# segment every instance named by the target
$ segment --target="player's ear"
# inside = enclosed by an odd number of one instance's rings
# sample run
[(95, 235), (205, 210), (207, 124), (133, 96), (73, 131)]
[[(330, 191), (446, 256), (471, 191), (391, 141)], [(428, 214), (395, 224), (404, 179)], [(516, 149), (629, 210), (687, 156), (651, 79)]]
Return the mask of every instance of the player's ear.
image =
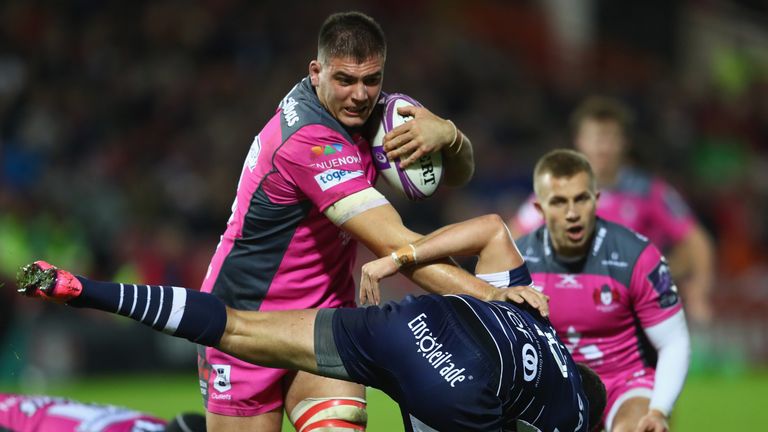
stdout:
[(319, 75), (322, 69), (321, 63), (317, 60), (312, 60), (309, 64), (309, 74), (311, 83), (314, 87), (319, 85)]
[(538, 199), (537, 199), (533, 201), (533, 204), (539, 215), (543, 218), (545, 218), (545, 216), (543, 211), (542, 206)]

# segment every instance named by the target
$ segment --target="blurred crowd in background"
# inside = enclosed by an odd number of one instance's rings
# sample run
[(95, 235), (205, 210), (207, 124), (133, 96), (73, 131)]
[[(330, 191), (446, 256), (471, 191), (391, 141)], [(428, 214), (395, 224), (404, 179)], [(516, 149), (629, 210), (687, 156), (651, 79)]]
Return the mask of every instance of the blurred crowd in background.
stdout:
[[(154, 338), (143, 330), (98, 314), (45, 313), (45, 318), (11, 290), (18, 266), (39, 258), (96, 278), (198, 287), (228, 218), (240, 170), (251, 141), (316, 54), (316, 32), (325, 17), (332, 11), (358, 9), (380, 21), (390, 43), (383, 89), (410, 94), (442, 117), (453, 119), (474, 143), (477, 171), (466, 188), (442, 191), (427, 203), (411, 203), (387, 191), (408, 226), (422, 233), (455, 221), (491, 212), (510, 218), (530, 192), (533, 164), (546, 150), (570, 146), (569, 114), (588, 95), (600, 94), (619, 98), (636, 112), (631, 162), (663, 176), (682, 193), (716, 244), (718, 280), (713, 291), (714, 321), (694, 334), (694, 367), (768, 363), (768, 80), (768, 7), (764, 2), (711, 0), (614, 2), (606, 0), (452, 1), (409, 0), (293, 2), (233, 0), (116, 2), (87, 0), (51, 1), (7, 0), (0, 3), (0, 282), (0, 341), (6, 335), (0, 360), (4, 371), (35, 367), (39, 376), (98, 370), (105, 362), (82, 361), (92, 351), (140, 368), (115, 346)], [(46, 362), (53, 347), (27, 335), (32, 328), (50, 336), (77, 324), (66, 319), (98, 323), (104, 347), (69, 349), (70, 362)], [(194, 352), (167, 339), (157, 343), (158, 358), (194, 365)], [(98, 344), (99, 337), (83, 336), (79, 344)]]

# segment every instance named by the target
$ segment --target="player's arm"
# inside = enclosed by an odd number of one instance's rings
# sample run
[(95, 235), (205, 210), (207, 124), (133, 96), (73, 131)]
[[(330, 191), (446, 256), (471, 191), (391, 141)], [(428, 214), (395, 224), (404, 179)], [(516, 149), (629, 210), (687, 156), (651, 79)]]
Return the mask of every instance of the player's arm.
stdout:
[(544, 317), (548, 314), (547, 297), (531, 287), (532, 282), (530, 274), (506, 226), (499, 215), (490, 214), (447, 226), (439, 229), (416, 241), (400, 248), (391, 254), (368, 263), (362, 266), (360, 289), (360, 302), (378, 304), (380, 299), (379, 290), (379, 281), (405, 268), (453, 256), (479, 256), (478, 262), (475, 270), (477, 277), (492, 284), (498, 288), (495, 300), (512, 301), (518, 303), (526, 302), (539, 309)]
[(695, 322), (704, 323), (711, 321), (712, 312), (710, 301), (710, 295), (714, 280), (715, 257), (714, 246), (709, 236), (697, 222), (680, 242), (676, 244), (670, 253), (670, 266), (675, 273), (675, 277), (681, 281), (680, 285), (685, 302), (687, 315)]
[[(472, 178), (474, 171), (474, 160), (472, 144), (469, 138), (461, 132), (453, 122), (439, 117), (423, 107), (412, 106), (398, 107), (398, 114), (405, 116), (412, 116), (413, 119), (395, 128), (386, 135), (384, 141), (384, 148), (387, 152), (387, 156), (392, 160), (396, 157), (401, 157), (401, 167), (406, 167), (425, 155), (442, 151), (445, 174), (443, 184), (451, 187), (464, 185)], [(409, 154), (408, 158), (402, 158)]]
[[(401, 247), (414, 242), (423, 236), (405, 227), (399, 214), (375, 188), (368, 188), (341, 199), (326, 209), (324, 213), (327, 217), (363, 244), (378, 257), (388, 256)], [(493, 299), (498, 290), (489, 284), (476, 278), (446, 259), (425, 265), (417, 265), (404, 270), (404, 274), (424, 289), (430, 292), (440, 294), (467, 294), (485, 300)]]
[(668, 266), (662, 255), (652, 244), (648, 244), (639, 257), (635, 265), (630, 283), (630, 294), (635, 313), (646, 335), (658, 354), (655, 383), (649, 407), (649, 416), (661, 414), (667, 418), (682, 390), (688, 369), (690, 356), (690, 339), (682, 306)]
[(651, 343), (658, 352), (658, 356), (654, 389), (650, 403), (648, 416), (662, 416), (666, 420), (669, 416), (674, 404), (682, 390), (688, 369), (690, 357), (690, 340), (684, 314), (681, 308), (676, 314), (653, 326), (644, 329)]

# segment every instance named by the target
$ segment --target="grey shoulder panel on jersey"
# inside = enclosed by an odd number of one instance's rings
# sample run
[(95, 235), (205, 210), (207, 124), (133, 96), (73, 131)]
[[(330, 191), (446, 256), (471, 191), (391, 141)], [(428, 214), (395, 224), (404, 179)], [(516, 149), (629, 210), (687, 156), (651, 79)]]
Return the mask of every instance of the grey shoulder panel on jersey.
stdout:
[(547, 263), (552, 260), (547, 259), (549, 254), (549, 245), (547, 244), (548, 238), (545, 225), (522, 237), (515, 240), (516, 243), (531, 273), (548, 272)]
[(598, 218), (596, 226), (596, 233), (590, 250), (590, 254), (583, 273), (609, 275), (628, 287), (639, 255), (649, 246), (649, 239), (621, 225)]
[(321, 104), (310, 82), (309, 78), (305, 78), (296, 84), (280, 103), (280, 107), (282, 110), (280, 117), (282, 138), (284, 142), (291, 136), (305, 126), (316, 124), (321, 124), (339, 133), (345, 137), (348, 142), (353, 142), (349, 133)]

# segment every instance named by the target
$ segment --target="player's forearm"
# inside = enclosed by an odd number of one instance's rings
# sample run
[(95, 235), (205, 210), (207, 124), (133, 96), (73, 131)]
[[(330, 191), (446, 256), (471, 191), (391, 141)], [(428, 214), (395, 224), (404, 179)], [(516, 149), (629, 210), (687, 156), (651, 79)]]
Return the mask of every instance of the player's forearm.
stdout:
[(412, 252), (417, 262), (423, 263), (450, 256), (480, 256), (476, 271), (478, 273), (487, 273), (510, 270), (521, 266), (524, 261), (515, 244), (506, 225), (500, 215), (490, 214), (447, 226), (431, 233), (415, 242), (409, 247), (404, 247), (399, 250), (407, 253)]
[(456, 265), (444, 260), (438, 262), (434, 262), (427, 265), (421, 265), (410, 268), (402, 268), (401, 272), (426, 291), (437, 294), (464, 294), (485, 300), (493, 299), (498, 289), (483, 281), (475, 277)]
[(684, 251), (688, 265), (688, 275), (681, 279), (680, 285), (689, 318), (696, 322), (708, 322), (711, 317), (710, 295), (714, 280), (714, 250), (712, 242), (708, 235), (700, 226), (695, 226), (680, 246)]
[(711, 240), (701, 227), (695, 227), (686, 240), (686, 247), (690, 260), (690, 273), (687, 282), (690, 291), (690, 295), (694, 295), (702, 297), (708, 297), (712, 287), (714, 278), (714, 248)]
[(317, 367), (314, 349), (314, 322), (317, 310), (275, 311), (264, 312), (250, 311), (243, 311), (227, 308), (227, 324), (217, 348), (233, 356), (250, 363), (264, 366), (306, 371), (316, 373)]
[(463, 186), (470, 181), (474, 173), (475, 165), (472, 144), (469, 138), (462, 134), (459, 138), (460, 142), (451, 146), (444, 147), (442, 151), (444, 168), (446, 173), (443, 182), (446, 186), (453, 187)]

